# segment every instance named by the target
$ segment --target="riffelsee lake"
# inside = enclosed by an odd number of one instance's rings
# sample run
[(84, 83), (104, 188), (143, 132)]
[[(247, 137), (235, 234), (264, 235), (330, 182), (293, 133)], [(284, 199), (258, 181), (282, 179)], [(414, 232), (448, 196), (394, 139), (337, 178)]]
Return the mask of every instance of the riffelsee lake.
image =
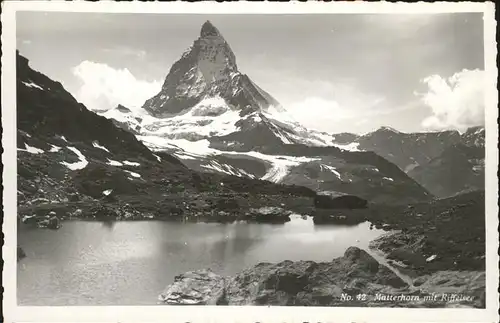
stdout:
[(293, 220), (283, 225), (269, 224), (250, 224), (242, 222), (228, 224), (210, 223), (184, 223), (157, 221), (117, 222), (112, 225), (95, 222), (72, 221), (63, 223), (63, 227), (55, 231), (18, 226), (18, 243), (28, 256), (17, 263), (18, 305), (152, 305), (157, 303), (157, 297), (168, 284), (172, 283), (175, 276), (190, 270), (209, 268), (220, 274), (231, 275), (260, 262), (279, 262), (285, 260), (302, 260), (325, 261), (342, 256), (349, 246), (367, 248), (370, 241), (382, 234), (381, 230), (371, 229), (368, 222), (353, 226), (325, 225), (315, 226), (310, 218), (304, 219), (294, 215)]

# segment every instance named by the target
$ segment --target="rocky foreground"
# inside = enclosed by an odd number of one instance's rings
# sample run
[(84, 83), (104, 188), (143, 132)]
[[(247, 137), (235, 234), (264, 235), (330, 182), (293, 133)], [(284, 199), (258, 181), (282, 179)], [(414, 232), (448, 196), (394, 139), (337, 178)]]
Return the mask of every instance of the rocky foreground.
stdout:
[(440, 271), (431, 275), (418, 277), (418, 285), (407, 282), (386, 266), (381, 264), (365, 251), (355, 247), (350, 247), (341, 258), (334, 259), (329, 262), (318, 263), (310, 261), (284, 261), (278, 264), (262, 263), (247, 269), (232, 277), (223, 277), (207, 269), (189, 272), (175, 277), (174, 283), (167, 287), (159, 297), (161, 303), (169, 305), (268, 305), (283, 306), (287, 305), (298, 306), (352, 306), (409, 307), (469, 307), (484, 308), (485, 272), (474, 272)]
[(359, 208), (339, 209), (332, 205), (323, 198), (315, 200), (317, 208), (313, 211), (315, 223), (357, 223), (368, 220), (375, 226), (389, 231), (372, 242), (368, 252), (351, 246), (341, 258), (334, 259), (330, 262), (318, 263), (307, 261), (292, 262), (286, 261), (277, 264), (261, 263), (245, 270), (233, 277), (222, 277), (207, 269), (187, 273), (177, 276), (172, 284), (158, 297), (163, 304), (252, 305), (341, 306), (422, 307), (466, 307), (485, 308), (485, 288), (484, 191), (477, 191), (431, 202), (405, 206), (371, 206), (367, 208), (360, 200), (352, 199)]

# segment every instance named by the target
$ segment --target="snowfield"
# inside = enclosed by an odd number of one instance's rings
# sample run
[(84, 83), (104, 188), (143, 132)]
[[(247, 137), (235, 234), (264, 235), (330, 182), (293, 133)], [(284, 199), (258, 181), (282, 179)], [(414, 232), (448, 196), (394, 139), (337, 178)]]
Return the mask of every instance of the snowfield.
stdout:
[[(265, 175), (260, 179), (276, 182), (281, 181), (288, 173), (290, 167), (297, 166), (304, 163), (320, 160), (320, 158), (303, 157), (299, 157), (280, 155), (269, 155), (254, 151), (244, 152), (222, 151), (208, 147), (211, 143), (205, 139), (197, 141), (189, 141), (184, 139), (174, 140), (169, 140), (161, 137), (143, 136), (139, 136), (142, 141), (151, 149), (166, 150), (173, 148), (177, 150), (172, 154), (181, 159), (194, 159), (220, 155), (224, 155), (247, 156), (264, 161), (271, 166)], [(256, 177), (240, 169), (235, 172), (234, 169), (225, 169), (225, 167), (232, 167), (228, 165), (222, 165), (216, 162), (206, 165), (202, 165), (203, 168), (215, 170), (220, 172), (239, 176), (240, 173), (254, 179)], [(163, 148), (158, 147), (163, 144)]]
[[(125, 112), (121, 111), (117, 108), (109, 110), (101, 114), (107, 118), (126, 124), (131, 128), (139, 131), (141, 140), (146, 140), (150, 145), (154, 143), (159, 148), (165, 145), (163, 141), (159, 143), (160, 137), (172, 140), (179, 140), (183, 139), (194, 142), (214, 136), (223, 136), (242, 130), (236, 124), (241, 121), (257, 123), (265, 122), (261, 117), (267, 119), (271, 131), (285, 144), (291, 144), (298, 143), (313, 146), (332, 146), (351, 151), (359, 151), (357, 142), (346, 145), (339, 145), (334, 142), (335, 137), (330, 134), (309, 129), (302, 126), (281, 106), (272, 106), (249, 114), (243, 117), (239, 115), (240, 111), (228, 105), (226, 101), (218, 95), (207, 97), (191, 108), (178, 114), (169, 117), (157, 118), (150, 115), (143, 109), (136, 109)], [(154, 137), (150, 140), (146, 137)]]
[[(256, 123), (265, 122), (277, 138), (285, 144), (294, 144), (298, 143), (310, 146), (334, 146), (344, 150), (359, 151), (357, 142), (346, 145), (335, 144), (333, 135), (305, 128), (295, 121), (287, 111), (281, 106), (270, 106), (240, 117), (240, 110), (235, 109), (219, 96), (215, 95), (211, 97), (206, 97), (193, 107), (178, 114), (167, 117), (157, 118), (150, 115), (144, 110), (121, 111), (117, 108), (107, 111), (102, 115), (125, 123), (139, 131), (137, 138), (153, 151), (167, 151), (174, 156), (182, 160), (193, 160), (213, 157), (219, 155), (239, 155), (246, 156), (261, 160), (270, 167), (261, 179), (279, 183), (289, 172), (291, 167), (321, 159), (314, 158), (268, 155), (253, 151), (247, 152), (241, 152), (223, 151), (211, 148), (207, 138), (218, 136), (224, 136), (242, 130), (237, 124), (242, 121), (247, 125), (251, 126)], [(238, 176), (254, 176), (231, 166), (211, 161), (200, 166), (205, 169)], [(330, 166), (322, 165), (322, 169), (332, 172), (341, 180), (340, 173)], [(127, 162), (110, 161), (110, 165), (121, 166)]]
[(184, 114), (178, 115), (169, 118), (155, 119), (146, 119), (141, 125), (141, 135), (153, 135), (173, 139), (189, 138), (200, 139), (204, 137), (217, 136), (223, 136), (239, 130), (234, 124), (240, 120), (239, 111), (232, 109), (221, 97), (214, 97), (204, 99)]
[(335, 169), (335, 167), (323, 164), (321, 164), (320, 167), (321, 170), (324, 170), (329, 171), (333, 173), (337, 176), (338, 179), (342, 180), (341, 174)]

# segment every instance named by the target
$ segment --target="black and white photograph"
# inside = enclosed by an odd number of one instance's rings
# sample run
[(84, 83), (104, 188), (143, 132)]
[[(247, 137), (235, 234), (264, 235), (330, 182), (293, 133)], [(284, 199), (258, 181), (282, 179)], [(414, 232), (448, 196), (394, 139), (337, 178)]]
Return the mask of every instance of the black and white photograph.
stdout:
[[(4, 203), (12, 204), (9, 223), (4, 219), (4, 232), (11, 239), (13, 300), (18, 313), (32, 307), (68, 308), (107, 307), (141, 308), (145, 311), (180, 307), (185, 313), (208, 308), (282, 309), (321, 308), (330, 319), (343, 308), (464, 310), (464, 316), (449, 317), (450, 321), (498, 316), (497, 148), (495, 52), (489, 52), (493, 6), (485, 3), (473, 10), (407, 11), (294, 12), (264, 11), (250, 13), (223, 11), (224, 4), (212, 4), (209, 11), (141, 12), (111, 10), (57, 10), (45, 10), (16, 10), (11, 55), (11, 78), (2, 76), (2, 90), (8, 86), (13, 105), (2, 102), (3, 130), (4, 164), (10, 155), (15, 164), (4, 169)], [(8, 175), (15, 183), (5, 184)], [(420, 314), (411, 312), (414, 321)]]

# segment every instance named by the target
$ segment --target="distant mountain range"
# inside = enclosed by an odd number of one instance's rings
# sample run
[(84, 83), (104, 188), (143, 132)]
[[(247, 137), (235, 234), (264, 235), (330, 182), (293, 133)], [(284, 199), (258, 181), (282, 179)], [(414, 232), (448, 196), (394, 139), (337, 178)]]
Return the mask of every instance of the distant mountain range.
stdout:
[(337, 143), (355, 145), (358, 149), (372, 151), (392, 162), (436, 196), (441, 197), (450, 196), (464, 191), (484, 189), (485, 128), (480, 126), (470, 128), (462, 134), (457, 131), (449, 131), (418, 133), (403, 133), (388, 127), (383, 127), (373, 132), (363, 135), (358, 135), (347, 133), (335, 135)]

